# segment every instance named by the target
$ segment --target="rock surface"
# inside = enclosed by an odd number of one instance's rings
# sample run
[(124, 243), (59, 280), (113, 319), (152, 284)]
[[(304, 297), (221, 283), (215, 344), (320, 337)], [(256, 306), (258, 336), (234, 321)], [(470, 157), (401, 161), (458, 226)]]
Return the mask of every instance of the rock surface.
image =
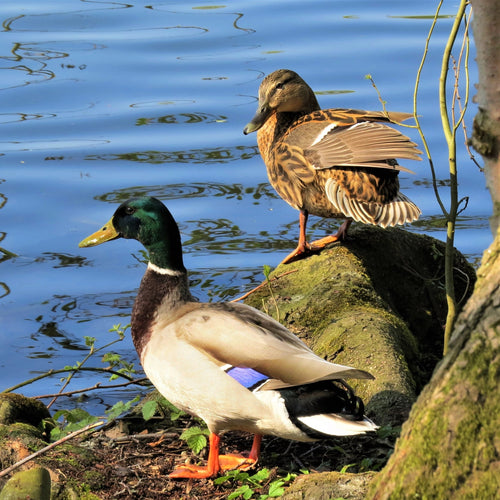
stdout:
[[(368, 413), (380, 425), (399, 425), (405, 420), (417, 395), (430, 378), (435, 365), (442, 355), (443, 331), (447, 309), (444, 288), (444, 244), (436, 239), (393, 228), (384, 230), (369, 226), (355, 228), (348, 240), (301, 261), (278, 267), (270, 274), (270, 279), (286, 274), (248, 297), (245, 302), (266, 312), (296, 333), (320, 355), (333, 362), (363, 368), (376, 376), (374, 381), (350, 381), (365, 402)], [(457, 251), (456, 256), (456, 296), (465, 298), (471, 295), (476, 272)]]
[(4, 486), (0, 493), (0, 500), (24, 500), (28, 499), (37, 500), (50, 500), (51, 486), (51, 481), (49, 472), (44, 468), (33, 468), (16, 473)]

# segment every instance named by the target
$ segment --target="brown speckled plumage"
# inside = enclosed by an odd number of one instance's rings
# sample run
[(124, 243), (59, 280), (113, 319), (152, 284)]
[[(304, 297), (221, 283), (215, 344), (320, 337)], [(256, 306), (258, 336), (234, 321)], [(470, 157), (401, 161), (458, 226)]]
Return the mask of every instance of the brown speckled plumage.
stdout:
[(410, 114), (393, 112), (389, 113), (347, 109), (321, 109), (312, 90), (300, 76), (289, 70), (278, 70), (267, 76), (261, 84), (259, 91), (259, 107), (255, 116), (245, 129), (245, 133), (256, 131), (259, 149), (266, 165), (270, 183), (285, 201), (301, 212), (301, 232), (298, 249), (284, 261), (290, 261), (310, 251), (322, 248), (325, 244), (345, 236), (346, 229), (337, 238), (330, 237), (311, 245), (305, 243), (305, 222), (309, 214), (325, 217), (342, 218), (385, 227), (416, 220), (420, 214), (418, 207), (399, 191), (398, 171), (407, 169), (399, 166), (395, 158), (419, 160), (420, 151), (410, 139), (386, 124), (411, 118)]

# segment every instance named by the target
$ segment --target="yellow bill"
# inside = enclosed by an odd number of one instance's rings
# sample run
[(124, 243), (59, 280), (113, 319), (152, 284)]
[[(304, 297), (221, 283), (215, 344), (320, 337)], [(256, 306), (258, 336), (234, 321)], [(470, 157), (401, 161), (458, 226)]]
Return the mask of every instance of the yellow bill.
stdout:
[(92, 247), (119, 237), (120, 236), (114, 227), (111, 218), (108, 223), (107, 223), (100, 229), (83, 240), (79, 243), (79, 247)]

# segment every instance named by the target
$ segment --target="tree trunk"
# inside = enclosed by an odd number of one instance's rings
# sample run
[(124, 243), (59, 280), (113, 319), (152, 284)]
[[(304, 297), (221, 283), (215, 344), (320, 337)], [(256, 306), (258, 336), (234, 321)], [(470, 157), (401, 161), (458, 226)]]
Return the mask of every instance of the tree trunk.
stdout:
[(500, 0), (472, 0), (474, 20), (473, 28), (477, 51), (477, 60), (479, 76), (479, 82), (477, 98), (479, 110), (474, 121), (473, 135), (471, 142), (474, 147), (483, 157), (485, 164), (486, 183), (493, 200), (493, 214), (491, 220), (492, 233), (496, 235), (500, 220), (500, 156), (500, 55)]
[(409, 420), (405, 423), (394, 453), (371, 487), (368, 498), (375, 499), (398, 498), (434, 498), (438, 499), (461, 498), (494, 499), (500, 490), (500, 441), (498, 433), (500, 426), (500, 248), (500, 239), (497, 234), (494, 244), (485, 254), (473, 296), (468, 301), (457, 322), (450, 345), (449, 353), (436, 370), (431, 381), (421, 394), (411, 412)]
[(418, 398), (406, 423), (391, 459), (372, 484), (367, 499), (402, 498), (468, 498), (481, 499), (498, 498), (500, 487), (500, 326), (500, 234), (499, 226), (500, 204), (500, 84), (500, 0), (472, 0), (474, 12), (474, 31), (480, 80), (478, 94), (479, 110), (474, 123), (473, 145), (482, 154), (485, 164), (486, 181), (494, 204), (491, 226), (496, 237), (490, 248), (485, 251), (474, 292), (457, 320), (452, 337), (448, 354), (439, 365), (430, 382)]

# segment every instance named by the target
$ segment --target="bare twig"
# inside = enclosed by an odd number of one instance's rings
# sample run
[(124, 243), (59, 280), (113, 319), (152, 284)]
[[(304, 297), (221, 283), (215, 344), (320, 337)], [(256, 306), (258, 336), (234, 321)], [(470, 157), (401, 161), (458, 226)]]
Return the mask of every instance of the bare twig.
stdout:
[(273, 282), (285, 276), (298, 271), (298, 269), (294, 269), (296, 270), (291, 270), (274, 277), (271, 280), (267, 281), (267, 280), (248, 292), (246, 293), (242, 296), (238, 298), (232, 300), (229, 302), (237, 302), (243, 300), (253, 293), (255, 292), (264, 286), (268, 285), (269, 282)]
[(32, 396), (32, 399), (42, 399), (52, 397), (59, 397), (61, 396), (70, 397), (76, 394), (88, 392), (98, 389), (112, 389), (116, 388), (125, 387), (134, 384), (141, 385), (149, 380), (146, 376), (141, 378), (135, 379), (121, 384), (117, 384), (103, 385), (99, 382), (94, 385), (94, 386), (78, 390), (70, 391), (63, 393), (59, 392), (54, 394), (49, 394), (34, 396)]
[[(449, 340), (457, 313), (457, 304), (455, 294), (453, 273), (454, 263), (454, 242), (458, 204), (458, 183), (456, 159), (456, 132), (464, 115), (467, 105), (466, 101), (458, 120), (454, 120), (453, 113), (451, 121), (448, 112), (447, 89), (447, 79), (449, 63), (451, 59), (451, 52), (453, 47), (468, 4), (466, 0), (461, 0), (443, 55), (440, 79), (439, 94), (442, 125), (448, 148), (450, 183), (450, 206), (447, 219), (447, 234), (445, 252), (445, 282), (448, 310), (444, 338), (443, 356), (447, 353)], [(456, 93), (453, 94), (452, 106), (455, 102)], [(467, 30), (463, 36), (468, 37)], [(454, 76), (458, 79), (458, 73)]]
[(124, 443), (132, 441), (144, 441), (162, 438), (177, 438), (181, 433), (179, 429), (179, 432), (169, 432), (165, 431), (153, 433), (145, 434), (138, 434), (122, 436), (109, 439), (114, 443)]
[(422, 71), (426, 60), (431, 37), (437, 22), (442, 4), (444, 0), (441, 0), (437, 6), (433, 21), (426, 39), (423, 55), (418, 69), (416, 78), (413, 98), (414, 118), (424, 149), (426, 153), (431, 171), (432, 182), (435, 196), (438, 203), (444, 216), (447, 217), (448, 213), (439, 193), (436, 173), (428, 144), (420, 124), (417, 109), (418, 100), (417, 99), (421, 76)]
[[(71, 372), (76, 369), (72, 367), (64, 368), (65, 369), (50, 370), (47, 372), (38, 376), (15, 385), (0, 392), (1, 393), (9, 393), (32, 383), (54, 375)], [(91, 371), (110, 374), (119, 376), (126, 379), (130, 381), (135, 380), (130, 376), (125, 374), (111, 369), (109, 367), (105, 368), (89, 367), (81, 367), (77, 370), (82, 371)]]

